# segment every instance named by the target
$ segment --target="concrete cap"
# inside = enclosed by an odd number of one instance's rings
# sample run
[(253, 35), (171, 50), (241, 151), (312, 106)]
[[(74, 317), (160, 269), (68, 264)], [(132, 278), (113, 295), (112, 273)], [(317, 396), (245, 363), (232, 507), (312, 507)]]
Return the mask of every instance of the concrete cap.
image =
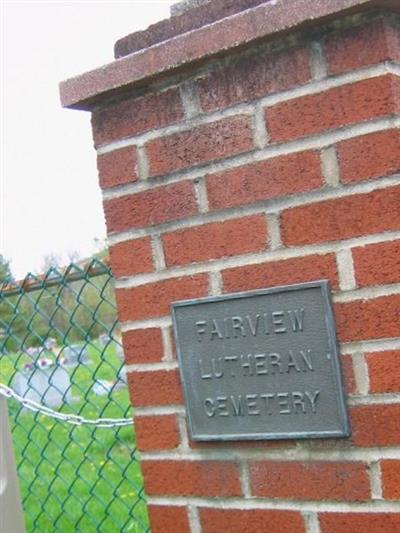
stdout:
[(194, 7), (197, 7), (213, 1), (214, 0), (181, 0), (181, 1), (173, 4), (170, 8), (171, 17), (172, 16), (178, 16), (186, 12)]
[[(77, 109), (90, 110), (104, 100), (166, 76), (201, 63), (210, 58), (250, 44), (255, 41), (275, 37), (297, 29), (318, 25), (335, 17), (370, 10), (389, 9), (400, 12), (400, 0), (274, 0), (260, 4), (260, 0), (236, 0), (243, 6), (250, 2), (259, 4), (227, 17), (221, 18), (194, 30), (180, 34), (116, 60), (111, 63), (76, 77), (66, 80), (60, 84), (61, 101), (63, 106)], [(214, 1), (203, 6), (190, 10), (187, 14), (214, 5)], [(182, 17), (174, 17), (163, 22), (168, 22)], [(223, 0), (227, 6), (232, 0)], [(215, 4), (221, 4), (221, 0), (215, 0)]]
[(121, 38), (115, 43), (114, 50), (114, 57), (119, 58), (190, 31), (197, 29), (222, 19), (233, 15), (261, 4), (272, 3), (276, 3), (276, 0), (191, 0), (187, 3), (182, 4), (175, 4), (177, 11), (171, 18), (162, 20), (150, 26), (145, 31), (138, 31)]

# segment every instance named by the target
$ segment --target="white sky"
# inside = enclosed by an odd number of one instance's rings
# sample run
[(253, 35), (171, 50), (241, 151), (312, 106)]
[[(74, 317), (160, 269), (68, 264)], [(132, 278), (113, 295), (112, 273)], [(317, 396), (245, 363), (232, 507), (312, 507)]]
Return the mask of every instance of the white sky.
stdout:
[(13, 275), (20, 279), (29, 271), (38, 271), (45, 255), (56, 254), (67, 262), (69, 253), (77, 251), (84, 257), (95, 251), (94, 238), (104, 238), (105, 230), (100, 192), (97, 181), (96, 158), (91, 135), (90, 114), (86, 112), (62, 109), (59, 100), (58, 83), (67, 78), (79, 74), (113, 60), (113, 45), (117, 39), (169, 16), (169, 7), (174, 1), (158, 0), (101, 1), (97, 0), (37, 1), (0, 0), (2, 7), (2, 93), (1, 223), (0, 253), (10, 260)]

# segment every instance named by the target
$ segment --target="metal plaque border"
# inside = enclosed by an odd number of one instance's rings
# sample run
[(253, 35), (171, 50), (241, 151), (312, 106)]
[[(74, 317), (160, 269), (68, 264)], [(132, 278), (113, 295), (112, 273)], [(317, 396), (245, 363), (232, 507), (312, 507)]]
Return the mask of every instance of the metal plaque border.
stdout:
[[(173, 302), (170, 307), (172, 311), (172, 320), (175, 337), (180, 376), (183, 387), (185, 399), (185, 410), (192, 441), (274, 440), (286, 439), (331, 438), (347, 437), (351, 435), (351, 430), (346, 405), (346, 396), (339, 359), (339, 349), (336, 334), (336, 328), (329, 281), (325, 279), (308, 282), (227, 294)], [(319, 288), (321, 291), (325, 313), (324, 313), (329, 345), (332, 356), (333, 376), (337, 393), (337, 401), (341, 428), (337, 430), (317, 431), (298, 431), (279, 433), (229, 434), (220, 435), (210, 434), (195, 434), (191, 414), (188, 408), (190, 395), (188, 391), (190, 386), (185, 381), (182, 364), (183, 356), (180, 349), (177, 324), (176, 309), (184, 307), (229, 300), (234, 300), (256, 296), (262, 296), (284, 292), (288, 292), (315, 288)]]

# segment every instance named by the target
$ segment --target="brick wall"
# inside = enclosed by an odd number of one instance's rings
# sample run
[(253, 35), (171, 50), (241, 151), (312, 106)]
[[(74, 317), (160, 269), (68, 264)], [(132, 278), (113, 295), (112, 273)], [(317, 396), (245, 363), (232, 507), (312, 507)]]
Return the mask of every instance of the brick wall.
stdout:
[[(136, 429), (153, 532), (218, 532), (371, 533), (400, 531), (400, 133), (400, 28), (397, 16), (388, 12), (339, 17), (314, 31), (298, 32), (230, 54), (148, 86), (146, 91), (94, 108), (92, 120), (113, 269), (117, 279), (117, 297)], [(351, 438), (219, 443), (197, 443), (190, 441), (171, 325), (170, 305), (172, 301), (327, 278), (331, 285), (352, 429)]]

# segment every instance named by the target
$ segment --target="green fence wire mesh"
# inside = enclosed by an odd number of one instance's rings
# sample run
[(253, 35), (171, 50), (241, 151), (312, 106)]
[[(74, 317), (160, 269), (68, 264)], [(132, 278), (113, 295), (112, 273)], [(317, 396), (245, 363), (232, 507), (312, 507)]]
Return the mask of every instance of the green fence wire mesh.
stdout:
[[(114, 298), (113, 278), (109, 268), (104, 262), (95, 259), (84, 265), (72, 264), (66, 269), (51, 268), (45, 276), (28, 275), (23, 282), (16, 283), (6, 279), (0, 285), (0, 381), (30, 403), (43, 405), (45, 410), (74, 414), (91, 421), (101, 418), (124, 419), (131, 417), (129, 400)], [(70, 424), (29, 408), (12, 397), (8, 403), (27, 532), (123, 532), (142, 533), (149, 530), (140, 466), (136, 456), (132, 425), (104, 427), (99, 424)]]

